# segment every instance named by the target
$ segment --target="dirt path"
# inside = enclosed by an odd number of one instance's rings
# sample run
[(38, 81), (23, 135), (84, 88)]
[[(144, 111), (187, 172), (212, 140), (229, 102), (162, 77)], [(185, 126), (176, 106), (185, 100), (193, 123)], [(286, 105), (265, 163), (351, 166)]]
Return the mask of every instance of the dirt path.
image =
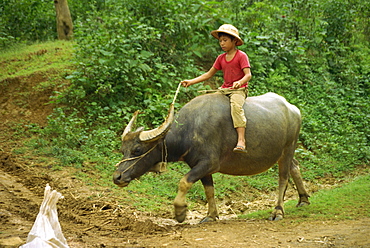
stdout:
[(364, 220), (340, 222), (339, 223), (325, 222), (311, 222), (299, 224), (279, 223), (259, 220), (255, 221), (235, 220), (221, 221), (217, 223), (212, 223), (204, 225), (190, 226), (185, 227), (181, 230), (164, 236), (160, 238), (156, 237), (145, 238), (138, 241), (144, 246), (154, 244), (161, 246), (177, 247), (181, 246), (198, 247), (298, 247), (369, 247), (370, 243), (367, 236), (370, 230), (369, 219)]
[(66, 197), (58, 202), (59, 219), (65, 236), (70, 247), (370, 247), (370, 241), (367, 236), (370, 232), (370, 219), (341, 221), (337, 222), (330, 221), (318, 222), (304, 221), (300, 223), (291, 223), (288, 218), (280, 222), (272, 222), (265, 220), (238, 220), (231, 217), (213, 223), (199, 224), (177, 224), (171, 219), (149, 217), (129, 207), (125, 207), (115, 204), (114, 200), (89, 200), (89, 196), (93, 193), (85, 186), (69, 175), (54, 173), (45, 174), (43, 170), (28, 166), (28, 162), (22, 161), (10, 153), (0, 151), (0, 239), (3, 246), (8, 242), (15, 247), (25, 241), (28, 233), (33, 224), (41, 202), (44, 188), (47, 182)]

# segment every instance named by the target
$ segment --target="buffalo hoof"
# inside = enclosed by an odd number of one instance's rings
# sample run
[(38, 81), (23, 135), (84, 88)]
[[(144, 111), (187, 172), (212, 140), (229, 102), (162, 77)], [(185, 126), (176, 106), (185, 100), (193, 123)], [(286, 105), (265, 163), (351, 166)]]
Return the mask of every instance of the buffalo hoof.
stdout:
[(278, 206), (276, 206), (274, 211), (273, 211), (268, 219), (272, 221), (275, 221), (282, 220), (284, 216), (284, 212), (282, 207)]
[(297, 207), (301, 207), (305, 206), (310, 205), (310, 202), (306, 202), (302, 201), (304, 202), (300, 202), (295, 206)]
[(199, 224), (208, 222), (212, 222), (216, 221), (216, 218), (210, 217), (212, 216), (208, 216), (204, 218), (199, 222)]
[(187, 211), (186, 207), (182, 207), (184, 208), (179, 209), (181, 208), (177, 208), (175, 211), (175, 219), (180, 223), (181, 223), (185, 220), (186, 216), (186, 211)]
[(282, 206), (276, 206), (274, 211), (271, 214), (269, 218), (269, 220), (282, 220), (284, 217), (284, 210)]
[(268, 219), (271, 221), (278, 221), (283, 219), (283, 215), (279, 214), (276, 215), (272, 214)]

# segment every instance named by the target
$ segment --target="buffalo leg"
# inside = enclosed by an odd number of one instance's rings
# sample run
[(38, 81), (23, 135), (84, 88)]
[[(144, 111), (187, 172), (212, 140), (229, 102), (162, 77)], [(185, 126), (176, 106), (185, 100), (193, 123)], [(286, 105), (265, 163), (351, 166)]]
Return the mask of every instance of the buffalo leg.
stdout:
[(185, 220), (186, 216), (187, 207), (186, 200), (186, 195), (190, 188), (192, 187), (193, 183), (188, 182), (188, 175), (187, 173), (180, 181), (177, 195), (174, 201), (175, 215), (176, 220), (180, 223), (181, 223)]
[(296, 159), (293, 159), (290, 170), (290, 175), (291, 173), (294, 182), (297, 188), (298, 193), (300, 198), (299, 199), (299, 203), (298, 201), (297, 207), (306, 206), (304, 205), (309, 205), (310, 203), (308, 199), (309, 196), (305, 189), (301, 175), (298, 162)]
[(202, 160), (195, 166), (181, 179), (179, 184), (178, 193), (174, 201), (175, 215), (176, 220), (181, 223), (185, 220), (186, 216), (187, 207), (186, 200), (186, 195), (189, 190), (195, 182), (201, 179), (203, 184), (205, 188), (207, 198), (210, 202), (209, 212), (210, 216), (215, 217), (216, 219), (217, 213), (216, 206), (214, 198), (214, 193), (213, 182), (211, 174), (215, 172), (216, 170), (209, 166), (209, 159), (205, 160)]
[(279, 167), (279, 178), (278, 197), (277, 204), (274, 210), (269, 218), (269, 220), (279, 220), (283, 219), (284, 215), (284, 206), (283, 208), (285, 194), (288, 184), (289, 175), (293, 156), (294, 154), (294, 149), (286, 148), (283, 155), (278, 161)]
[(209, 175), (202, 178), (201, 181), (204, 187), (205, 192), (207, 201), (208, 203), (208, 211), (207, 216), (200, 221), (200, 223), (212, 221), (215, 221), (218, 217), (218, 213), (215, 200), (214, 187), (212, 175)]

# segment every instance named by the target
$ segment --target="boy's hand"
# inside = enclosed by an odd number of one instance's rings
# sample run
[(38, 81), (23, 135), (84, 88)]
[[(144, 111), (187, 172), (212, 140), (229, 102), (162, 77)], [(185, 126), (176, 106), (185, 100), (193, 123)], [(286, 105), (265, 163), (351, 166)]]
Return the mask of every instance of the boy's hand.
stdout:
[(237, 89), (241, 87), (242, 85), (243, 84), (239, 81), (237, 81), (233, 83), (233, 87), (231, 88), (236, 89)]
[(191, 83), (192, 85), (191, 80), (185, 80), (181, 81), (182, 86), (187, 87), (191, 85)]

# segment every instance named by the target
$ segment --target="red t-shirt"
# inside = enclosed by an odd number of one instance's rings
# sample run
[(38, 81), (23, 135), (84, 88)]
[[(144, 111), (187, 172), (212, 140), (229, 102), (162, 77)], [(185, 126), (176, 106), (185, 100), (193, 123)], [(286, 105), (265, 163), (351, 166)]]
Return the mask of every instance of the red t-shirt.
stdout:
[[(230, 61), (226, 61), (226, 53), (219, 55), (213, 65), (214, 68), (218, 70), (222, 70), (223, 72), (224, 78), (224, 82), (221, 87), (224, 88), (229, 88), (233, 86), (233, 82), (237, 81), (243, 78), (245, 74), (243, 71), (244, 68), (250, 68), (250, 65), (248, 57), (243, 51), (237, 50), (237, 51), (232, 60)], [(244, 84), (240, 87), (246, 87), (248, 86), (248, 82)]]

